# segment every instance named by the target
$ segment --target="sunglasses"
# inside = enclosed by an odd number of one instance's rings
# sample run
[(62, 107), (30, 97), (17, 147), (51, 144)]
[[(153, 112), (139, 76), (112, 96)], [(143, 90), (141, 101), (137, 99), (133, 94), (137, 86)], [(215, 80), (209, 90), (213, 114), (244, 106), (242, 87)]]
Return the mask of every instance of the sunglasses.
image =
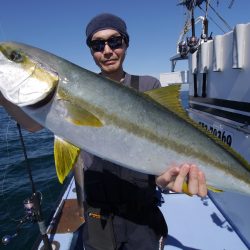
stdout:
[(117, 49), (122, 47), (123, 41), (123, 36), (117, 36), (113, 37), (108, 38), (110, 39), (105, 40), (97, 39), (99, 40), (94, 40), (90, 41), (90, 48), (95, 52), (103, 52), (104, 49), (106, 44), (108, 44), (108, 45), (112, 50)]

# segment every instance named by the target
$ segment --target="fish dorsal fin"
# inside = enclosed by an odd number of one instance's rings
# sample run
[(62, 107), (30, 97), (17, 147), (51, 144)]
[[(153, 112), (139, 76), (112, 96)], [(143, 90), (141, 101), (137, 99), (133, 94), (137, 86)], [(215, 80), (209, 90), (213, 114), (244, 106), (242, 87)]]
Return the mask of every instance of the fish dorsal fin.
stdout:
[(179, 97), (179, 93), (181, 85), (179, 84), (175, 84), (168, 86), (150, 90), (143, 93), (149, 96), (155, 101), (174, 113), (178, 116), (186, 120), (191, 121), (186, 112), (183, 108)]
[(67, 109), (66, 119), (75, 125), (80, 126), (84, 126), (99, 127), (103, 126), (102, 120), (101, 122), (100, 119), (90, 112), (83, 108), (67, 100), (62, 100), (65, 108)]
[(55, 135), (54, 144), (54, 154), (55, 164), (57, 176), (58, 178), (60, 183), (64, 183), (63, 182), (75, 164), (79, 155), (80, 151), (80, 149), (79, 148), (75, 146), (56, 136)]
[(250, 165), (246, 159), (245, 159), (238, 153), (226, 144), (219, 139), (219, 138), (215, 136), (209, 131), (202, 127), (197, 123), (190, 118), (187, 113), (182, 106), (179, 95), (181, 85), (179, 84), (174, 84), (172, 85), (144, 92), (145, 94), (151, 98), (156, 102), (166, 108), (173, 113), (187, 122), (192, 125), (196, 128), (204, 133), (216, 143), (226, 150), (236, 159), (249, 171), (250, 171)]

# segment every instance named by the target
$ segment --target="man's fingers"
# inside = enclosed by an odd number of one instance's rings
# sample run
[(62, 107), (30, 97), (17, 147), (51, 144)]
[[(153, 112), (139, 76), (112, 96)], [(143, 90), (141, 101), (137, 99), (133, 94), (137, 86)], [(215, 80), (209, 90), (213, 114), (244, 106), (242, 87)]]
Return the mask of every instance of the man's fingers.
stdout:
[(188, 189), (190, 194), (195, 195), (193, 194), (198, 194), (199, 189), (199, 185), (198, 172), (199, 172), (197, 166), (195, 165), (191, 165), (190, 168), (188, 180)]
[[(186, 192), (187, 194), (194, 195), (198, 195), (202, 197), (206, 196), (207, 194), (207, 189), (205, 176), (203, 172), (199, 170), (199, 169), (196, 165), (192, 164), (192, 165), (188, 164), (184, 164), (179, 167), (174, 166), (170, 168), (164, 173), (156, 178), (156, 184), (162, 188), (164, 189), (167, 188), (175, 192)], [(182, 187), (185, 187), (186, 184), (186, 187), (184, 191)]]
[(162, 188), (164, 189), (167, 188), (172, 189), (176, 176), (179, 174), (180, 170), (180, 168), (174, 166), (170, 168), (165, 172), (161, 175), (156, 178), (156, 184)]
[(180, 171), (177, 177), (176, 178), (172, 189), (174, 190), (172, 191), (178, 192), (182, 192), (182, 188), (184, 181), (185, 181), (188, 174), (190, 170), (190, 165), (188, 164), (184, 164), (182, 165), (181, 166)]
[(206, 196), (208, 191), (207, 188), (205, 176), (203, 172), (199, 171), (198, 173), (199, 187), (198, 195), (202, 197), (205, 197)]

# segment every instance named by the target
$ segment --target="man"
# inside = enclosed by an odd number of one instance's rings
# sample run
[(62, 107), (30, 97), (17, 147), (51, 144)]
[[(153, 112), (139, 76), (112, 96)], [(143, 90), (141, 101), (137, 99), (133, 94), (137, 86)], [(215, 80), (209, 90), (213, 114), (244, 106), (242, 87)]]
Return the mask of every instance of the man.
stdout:
[[(178, 192), (182, 192), (182, 186), (185, 179), (189, 177), (189, 193), (205, 196), (207, 192), (204, 174), (194, 165), (184, 164), (181, 166), (173, 166), (161, 176), (156, 177), (129, 170), (89, 154), (84, 151), (82, 155), (85, 163), (85, 184), (86, 199), (85, 210), (86, 225), (83, 230), (83, 238), (86, 250), (103, 249), (101, 250), (122, 249), (141, 249), (145, 250), (162, 249), (163, 245), (163, 239), (167, 234), (167, 226), (157, 204), (155, 193), (156, 183), (159, 187), (171, 189)], [(101, 70), (100, 74), (115, 81), (126, 86), (134, 88), (141, 92), (160, 87), (160, 82), (155, 78), (148, 76), (136, 76), (126, 73), (123, 68), (123, 62), (126, 55), (126, 51), (129, 46), (129, 37), (125, 22), (120, 18), (112, 14), (104, 13), (93, 18), (86, 27), (86, 42), (96, 64)]]
[[(181, 166), (166, 166), (167, 171), (162, 175), (157, 177), (140, 173), (123, 168), (117, 165), (94, 156), (83, 151), (81, 155), (86, 169), (85, 174), (85, 186), (86, 196), (85, 209), (86, 224), (83, 228), (83, 237), (85, 248), (87, 250), (99, 249), (103, 250), (120, 249), (122, 250), (129, 249), (145, 250), (150, 249), (159, 249), (162, 247), (163, 239), (167, 234), (167, 227), (160, 211), (157, 206), (157, 201), (155, 197), (155, 189), (156, 185), (163, 189), (170, 189), (177, 192), (181, 192), (183, 183), (187, 177), (189, 181), (188, 185), (189, 193), (201, 196), (205, 196), (207, 192), (206, 184), (204, 175), (195, 165), (185, 164)], [(125, 22), (119, 17), (109, 14), (102, 14), (92, 19), (87, 26), (86, 31), (87, 38), (86, 42), (97, 65), (100, 69), (102, 75), (127, 86), (132, 87), (139, 91), (145, 91), (151, 89), (161, 87), (158, 80), (149, 76), (132, 76), (124, 71), (123, 67), (123, 63), (129, 43), (129, 37)], [(0, 105), (3, 105), (6, 109), (22, 126), (31, 131), (36, 131), (43, 128), (26, 115), (22, 110), (5, 99), (0, 92)]]

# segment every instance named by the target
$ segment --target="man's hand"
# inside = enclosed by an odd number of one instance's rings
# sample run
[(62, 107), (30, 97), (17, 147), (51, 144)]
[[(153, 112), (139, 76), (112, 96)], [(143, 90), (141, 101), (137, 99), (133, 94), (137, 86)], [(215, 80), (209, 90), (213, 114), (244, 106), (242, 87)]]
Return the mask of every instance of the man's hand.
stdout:
[(10, 116), (11, 116), (24, 128), (30, 131), (31, 132), (35, 132), (42, 129), (43, 127), (35, 121), (28, 116), (28, 115), (24, 113), (21, 108), (8, 101), (7, 98), (6, 100), (0, 91), (0, 106), (3, 106)]
[(207, 189), (205, 177), (204, 173), (200, 170), (199, 170), (197, 166), (192, 164), (182, 164), (182, 165), (178, 167), (174, 166), (170, 168), (164, 173), (156, 178), (156, 184), (160, 187), (164, 189), (169, 189), (175, 192), (182, 192), (183, 190), (183, 185), (186, 181), (188, 185), (188, 192), (192, 195), (197, 195), (201, 197), (203, 197), (207, 195)]

